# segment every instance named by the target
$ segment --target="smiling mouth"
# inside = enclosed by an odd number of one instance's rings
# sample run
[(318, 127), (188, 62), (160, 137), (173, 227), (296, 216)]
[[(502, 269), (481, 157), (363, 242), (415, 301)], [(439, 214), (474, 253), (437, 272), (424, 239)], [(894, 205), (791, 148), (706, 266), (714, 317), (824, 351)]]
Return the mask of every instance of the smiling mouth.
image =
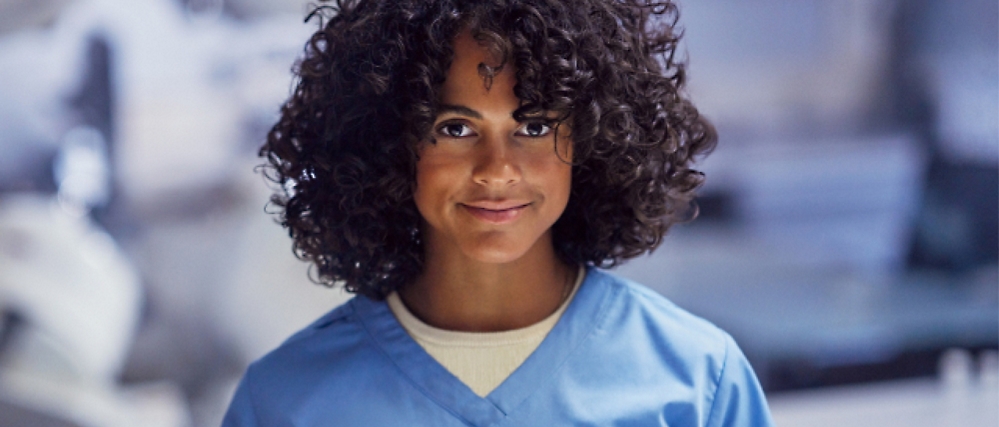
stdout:
[(460, 205), (474, 217), (486, 222), (497, 224), (509, 223), (517, 219), (530, 204), (531, 203), (495, 209), (491, 208), (479, 207), (463, 204)]

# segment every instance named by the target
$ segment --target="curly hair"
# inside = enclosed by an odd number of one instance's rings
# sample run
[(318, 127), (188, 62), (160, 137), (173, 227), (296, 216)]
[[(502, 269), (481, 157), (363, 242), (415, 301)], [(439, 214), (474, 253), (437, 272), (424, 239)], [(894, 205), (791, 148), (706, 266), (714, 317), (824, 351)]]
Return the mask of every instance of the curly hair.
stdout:
[(422, 270), (421, 218), (413, 199), (418, 143), (427, 140), (438, 109), (439, 94), (452, 59), (452, 41), (461, 29), (470, 29), (475, 39), (513, 64), (518, 82), (513, 91), (521, 101), (515, 119), (545, 111), (568, 123), (574, 152), (570, 200), (564, 212), (551, 230), (556, 253), (565, 263), (610, 267), (656, 248), (672, 224), (696, 216), (695, 191), (703, 181), (703, 174), (691, 168), (694, 158), (712, 151), (717, 139), (714, 129), (698, 112), (684, 93), (685, 65), (674, 58), (680, 36), (677, 6), (670, 1), (632, 0), (338, 0), (319, 6), (311, 13), (327, 20), (307, 43), (303, 56), (293, 69), (298, 82), (259, 154), (266, 158), (265, 175), (283, 188), (270, 199), (293, 240), (295, 255), (314, 264), (314, 280), (330, 286), (341, 282), (347, 290), (378, 300), (413, 280)]

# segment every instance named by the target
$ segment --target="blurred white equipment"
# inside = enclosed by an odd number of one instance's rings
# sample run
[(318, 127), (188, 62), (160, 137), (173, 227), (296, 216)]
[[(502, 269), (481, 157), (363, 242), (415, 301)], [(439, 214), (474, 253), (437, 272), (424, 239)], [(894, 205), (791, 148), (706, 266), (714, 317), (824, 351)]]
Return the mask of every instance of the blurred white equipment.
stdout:
[(14, 324), (4, 325), (10, 333), (0, 355), (0, 401), (58, 417), (81, 426), (152, 426), (175, 427), (187, 425), (188, 415), (177, 390), (169, 385), (142, 386), (126, 389), (117, 384), (117, 375), (122, 368), (138, 323), (141, 298), (140, 284), (137, 275), (111, 238), (91, 222), (88, 216), (68, 211), (50, 197), (22, 195), (5, 197), (0, 203), (0, 308)]

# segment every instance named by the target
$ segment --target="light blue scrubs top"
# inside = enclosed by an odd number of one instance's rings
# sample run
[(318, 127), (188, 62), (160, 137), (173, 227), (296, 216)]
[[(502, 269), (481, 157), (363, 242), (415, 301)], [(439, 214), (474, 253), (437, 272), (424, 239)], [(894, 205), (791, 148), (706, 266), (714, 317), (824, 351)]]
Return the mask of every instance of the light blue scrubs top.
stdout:
[(591, 269), (565, 313), (537, 349), (501, 385), (484, 398), (480, 397), (426, 353), (400, 325), (385, 303), (358, 296), (319, 319), (247, 369), (223, 422), (223, 427), (388, 426), (748, 426), (773, 426), (765, 399), (752, 369), (731, 337), (719, 328), (683, 310), (650, 289), (597, 269)]

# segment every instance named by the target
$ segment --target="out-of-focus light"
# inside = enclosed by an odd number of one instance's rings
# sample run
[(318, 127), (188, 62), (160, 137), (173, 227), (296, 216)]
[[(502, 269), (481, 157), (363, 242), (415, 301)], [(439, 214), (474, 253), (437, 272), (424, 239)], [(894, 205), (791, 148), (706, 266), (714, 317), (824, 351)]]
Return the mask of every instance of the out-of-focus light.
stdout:
[(82, 216), (89, 212), (92, 208), (105, 205), (110, 197), (110, 169), (105, 138), (97, 129), (87, 126), (71, 129), (64, 138), (64, 143), (55, 162), (54, 169), (55, 178), (58, 188), (58, 199), (61, 207), (71, 215)]

